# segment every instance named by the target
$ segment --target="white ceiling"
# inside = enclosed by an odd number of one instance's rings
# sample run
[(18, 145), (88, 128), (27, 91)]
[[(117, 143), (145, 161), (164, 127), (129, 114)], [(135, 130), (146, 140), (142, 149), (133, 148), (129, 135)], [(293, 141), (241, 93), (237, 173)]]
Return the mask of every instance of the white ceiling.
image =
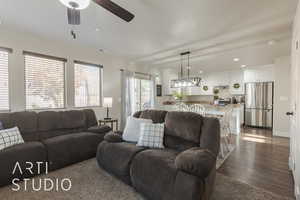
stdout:
[[(69, 33), (72, 27), (67, 24), (66, 9), (58, 0), (1, 0), (0, 13), (0, 18), (2, 22), (1, 28), (24, 31), (52, 39), (74, 42), (116, 54), (130, 57), (137, 63), (152, 65), (169, 65), (178, 59), (178, 54), (184, 50), (196, 51), (195, 59), (199, 65), (217, 67), (221, 62), (225, 67), (231, 64), (225, 60), (232, 60), (231, 56), (247, 57), (247, 61), (261, 55), (259, 52), (270, 52), (266, 57), (271, 57), (283, 54), (288, 54), (291, 23), (296, 10), (297, 0), (186, 0), (113, 0), (117, 3), (132, 12), (136, 16), (132, 22), (126, 23), (100, 7), (93, 3), (86, 9), (81, 12), (82, 24), (74, 29), (78, 34), (78, 39), (73, 41)], [(256, 47), (261, 43), (274, 38), (279, 41), (271, 47)], [(201, 62), (203, 55), (213, 54), (221, 56)], [(249, 44), (241, 44), (241, 41), (247, 41)], [(264, 57), (260, 63), (266, 62)], [(236, 53), (232, 53), (236, 47)], [(96, 32), (96, 28), (101, 29)]]

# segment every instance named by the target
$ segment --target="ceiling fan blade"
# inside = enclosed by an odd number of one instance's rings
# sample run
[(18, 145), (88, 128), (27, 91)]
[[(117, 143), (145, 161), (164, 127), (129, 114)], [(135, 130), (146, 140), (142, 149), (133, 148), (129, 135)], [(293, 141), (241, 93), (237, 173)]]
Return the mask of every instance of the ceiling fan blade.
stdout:
[(68, 22), (71, 25), (79, 25), (80, 23), (80, 11), (75, 9), (68, 8), (67, 10)]
[(92, 0), (96, 3), (102, 7), (106, 9), (114, 14), (127, 22), (130, 22), (134, 17), (134, 15), (128, 11), (121, 7), (115, 3), (109, 0)]

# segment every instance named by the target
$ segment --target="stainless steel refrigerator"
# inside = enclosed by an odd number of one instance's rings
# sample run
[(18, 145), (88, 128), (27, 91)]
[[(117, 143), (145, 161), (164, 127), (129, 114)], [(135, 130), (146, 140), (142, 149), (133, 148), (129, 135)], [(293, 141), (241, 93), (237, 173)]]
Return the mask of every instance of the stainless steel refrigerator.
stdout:
[(273, 97), (274, 83), (272, 82), (263, 82), (259, 83), (246, 83), (245, 88), (245, 125), (248, 126), (264, 128), (268, 128), (272, 129), (273, 127)]

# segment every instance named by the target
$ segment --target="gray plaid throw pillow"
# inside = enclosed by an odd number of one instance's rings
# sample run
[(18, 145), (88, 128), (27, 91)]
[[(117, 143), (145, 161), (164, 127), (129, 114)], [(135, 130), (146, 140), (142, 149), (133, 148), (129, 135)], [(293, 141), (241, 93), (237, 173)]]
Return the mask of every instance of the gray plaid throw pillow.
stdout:
[(24, 141), (22, 137), (18, 128), (16, 127), (9, 129), (0, 130), (0, 150), (17, 144), (24, 143)]
[(163, 142), (164, 134), (164, 124), (156, 124), (142, 123), (141, 126), (140, 132), (140, 136), (138, 141), (137, 146), (140, 146), (154, 148), (164, 148)]

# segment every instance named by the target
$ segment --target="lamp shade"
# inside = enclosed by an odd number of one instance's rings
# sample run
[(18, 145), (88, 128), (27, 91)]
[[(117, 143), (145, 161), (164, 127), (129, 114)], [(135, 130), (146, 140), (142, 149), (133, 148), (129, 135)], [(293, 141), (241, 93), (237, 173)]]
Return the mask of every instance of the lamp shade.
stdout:
[(113, 98), (111, 97), (104, 97), (103, 103), (103, 107), (111, 108), (113, 103)]

